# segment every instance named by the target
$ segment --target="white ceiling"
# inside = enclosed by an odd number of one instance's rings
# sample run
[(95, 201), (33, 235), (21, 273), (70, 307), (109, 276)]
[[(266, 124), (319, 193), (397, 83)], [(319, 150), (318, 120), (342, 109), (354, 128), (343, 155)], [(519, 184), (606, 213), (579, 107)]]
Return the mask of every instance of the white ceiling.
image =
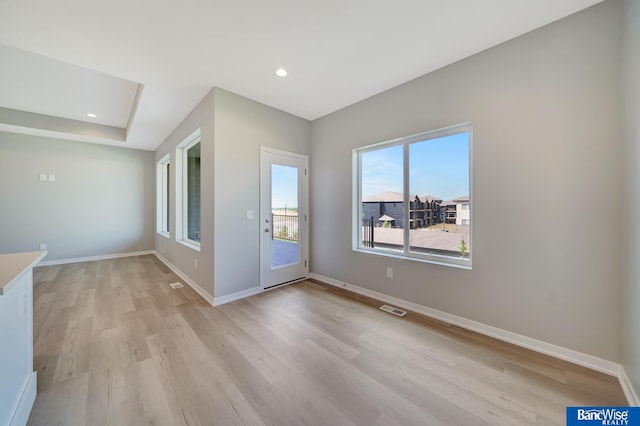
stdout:
[[(596, 0), (330, 0), (307, 1), (293, 0), (220, 0), (150, 1), (112, 0), (105, 2), (66, 0), (47, 2), (36, 0), (3, 0), (0, 4), (0, 50), (0, 107), (87, 121), (86, 112), (101, 111), (98, 123), (126, 129), (126, 142), (110, 137), (93, 139), (98, 142), (154, 150), (215, 85), (307, 119), (312, 120), (600, 2)], [(0, 110), (0, 129), (29, 132), (29, 124), (3, 123)], [(282, 65), (290, 72), (287, 78), (275, 77), (274, 70)], [(136, 108), (135, 97), (138, 84), (143, 85)], [(17, 51), (9, 46), (38, 55)], [(133, 110), (134, 119), (127, 122)]]
[[(6, 46), (0, 44), (0, 56), (2, 65), (0, 69), (0, 106), (7, 108), (77, 120), (93, 122), (104, 125), (126, 128), (133, 107), (138, 85), (133, 82), (32, 53)], [(94, 113), (97, 118), (88, 118), (87, 113)]]

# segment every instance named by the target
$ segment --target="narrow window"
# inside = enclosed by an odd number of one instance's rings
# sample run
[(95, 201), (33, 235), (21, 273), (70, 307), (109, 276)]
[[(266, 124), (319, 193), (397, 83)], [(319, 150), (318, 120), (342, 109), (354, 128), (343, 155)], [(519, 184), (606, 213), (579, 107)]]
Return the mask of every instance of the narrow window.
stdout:
[(201, 238), (201, 147), (200, 130), (197, 130), (178, 146), (176, 153), (181, 169), (180, 171), (176, 170), (175, 173), (180, 181), (177, 187), (177, 211), (180, 214), (176, 216), (177, 230), (176, 240), (199, 251)]
[(157, 191), (156, 195), (157, 203), (157, 232), (161, 235), (168, 237), (170, 236), (170, 181), (171, 177), (170, 168), (170, 156), (168, 154), (157, 163)]

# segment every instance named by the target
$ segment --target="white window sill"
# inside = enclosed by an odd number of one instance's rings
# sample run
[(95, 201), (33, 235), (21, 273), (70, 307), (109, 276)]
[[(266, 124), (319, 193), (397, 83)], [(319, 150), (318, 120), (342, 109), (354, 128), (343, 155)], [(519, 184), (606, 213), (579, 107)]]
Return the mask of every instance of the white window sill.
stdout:
[(196, 242), (189, 240), (178, 240), (180, 241), (176, 241), (181, 244), (198, 252), (202, 251), (201, 250), (200, 244)]
[(157, 235), (161, 236), (168, 239), (170, 238), (170, 234), (166, 232), (157, 232)]
[[(432, 264), (466, 270), (472, 270), (471, 262), (452, 258), (449, 262), (447, 257), (443, 256), (435, 256), (432, 258), (422, 257), (424, 256), (417, 257), (409, 256), (401, 252), (395, 253), (391, 251), (360, 248), (354, 248), (353, 251), (372, 255), (389, 257), (393, 258), (413, 261)], [(442, 261), (438, 259), (442, 257)]]

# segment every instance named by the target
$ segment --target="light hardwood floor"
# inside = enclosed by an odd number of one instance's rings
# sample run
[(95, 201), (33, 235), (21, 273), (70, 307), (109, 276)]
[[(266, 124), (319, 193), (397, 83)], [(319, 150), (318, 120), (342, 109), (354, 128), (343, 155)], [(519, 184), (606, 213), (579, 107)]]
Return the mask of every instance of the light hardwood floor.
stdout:
[(172, 290), (167, 284), (181, 280), (153, 256), (137, 257), (37, 268), (34, 273), (34, 365), (38, 372), (38, 395), (29, 421), (30, 425), (351, 425), (528, 425), (564, 425), (566, 405), (622, 405), (626, 403), (617, 379), (411, 313), (402, 319), (377, 310), (378, 302), (314, 282), (302, 282), (219, 307), (210, 307), (191, 288)]

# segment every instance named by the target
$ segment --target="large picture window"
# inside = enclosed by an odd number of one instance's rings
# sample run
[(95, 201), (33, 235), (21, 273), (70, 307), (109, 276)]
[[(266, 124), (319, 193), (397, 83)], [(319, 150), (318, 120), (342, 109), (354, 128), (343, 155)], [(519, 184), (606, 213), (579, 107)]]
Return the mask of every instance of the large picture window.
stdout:
[(200, 249), (201, 231), (201, 171), (200, 166), (201, 153), (200, 130), (197, 130), (178, 146), (176, 153), (177, 161), (182, 169), (176, 173), (180, 181), (176, 188), (179, 188), (177, 211), (179, 211), (177, 218), (177, 231), (176, 240), (198, 250)]
[(471, 268), (472, 247), (471, 240), (472, 232), (471, 163), (472, 129), (470, 125), (459, 125), (443, 129), (424, 133), (361, 148), (354, 150), (354, 192), (357, 198), (354, 202), (354, 250)]

